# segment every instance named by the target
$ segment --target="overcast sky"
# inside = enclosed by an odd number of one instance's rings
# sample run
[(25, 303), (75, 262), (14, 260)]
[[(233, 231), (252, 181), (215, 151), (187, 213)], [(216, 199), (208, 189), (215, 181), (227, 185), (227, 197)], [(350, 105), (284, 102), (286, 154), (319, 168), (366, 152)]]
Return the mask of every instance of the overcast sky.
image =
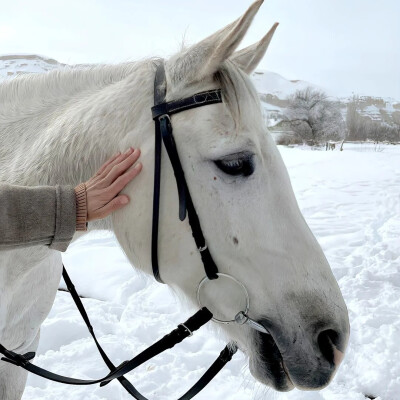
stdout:
[[(45, 55), (66, 63), (118, 62), (156, 55), (167, 56), (178, 50), (183, 39), (189, 44), (195, 43), (239, 17), (252, 2), (247, 0), (72, 0), (65, 1), (51, 0), (0, 0), (0, 54), (33, 53)], [(390, 96), (400, 100), (400, 0), (265, 0), (244, 41), (243, 46), (258, 41), (277, 20), (280, 24), (266, 56), (258, 67), (276, 72), (289, 79), (303, 79), (326, 88), (331, 94), (344, 95), (354, 93), (378, 96)]]

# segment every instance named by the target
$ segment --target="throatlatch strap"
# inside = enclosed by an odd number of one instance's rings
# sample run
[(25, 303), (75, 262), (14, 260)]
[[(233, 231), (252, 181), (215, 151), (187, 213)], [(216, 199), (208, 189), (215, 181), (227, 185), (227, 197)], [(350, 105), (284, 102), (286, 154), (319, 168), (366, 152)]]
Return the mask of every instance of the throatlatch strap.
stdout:
[(179, 199), (179, 217), (182, 221), (186, 218), (186, 210), (189, 217), (189, 222), (196, 245), (200, 252), (206, 275), (210, 279), (218, 279), (218, 269), (206, 244), (197, 213), (194, 206), (181, 164), (172, 131), (172, 126), (170, 120), (170, 115), (193, 108), (210, 104), (222, 103), (221, 90), (217, 89), (199, 93), (187, 98), (169, 102), (165, 102), (166, 94), (166, 84), (164, 66), (164, 62), (157, 64), (154, 88), (154, 101), (155, 105), (152, 109), (153, 118), (155, 122), (155, 156), (154, 179), (153, 210), (152, 235), (152, 263), (153, 275), (157, 281), (164, 283), (160, 275), (158, 259), (158, 238), (160, 191), (161, 159), (161, 137), (164, 144), (172, 166), (176, 180)]

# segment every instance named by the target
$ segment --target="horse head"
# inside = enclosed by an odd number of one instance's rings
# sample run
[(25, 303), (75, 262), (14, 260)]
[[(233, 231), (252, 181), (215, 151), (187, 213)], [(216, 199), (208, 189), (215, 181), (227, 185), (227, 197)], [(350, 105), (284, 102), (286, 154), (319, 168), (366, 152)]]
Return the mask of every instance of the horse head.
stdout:
[[(207, 243), (220, 272), (231, 275), (247, 289), (250, 302), (249, 315), (265, 327), (269, 334), (254, 330), (246, 325), (224, 324), (221, 331), (238, 345), (248, 356), (251, 373), (261, 382), (283, 392), (296, 387), (303, 389), (320, 389), (330, 382), (341, 361), (348, 342), (349, 324), (347, 309), (336, 281), (321, 249), (299, 210), (286, 169), (276, 146), (266, 129), (258, 96), (249, 76), (265, 54), (277, 24), (259, 42), (240, 51), (236, 50), (263, 1), (254, 3), (242, 17), (204, 40), (180, 52), (166, 61), (167, 100), (176, 100), (204, 91), (218, 88), (222, 90), (223, 102), (185, 111), (171, 117), (174, 136), (184, 172)], [(159, 246), (159, 264), (163, 280), (196, 306), (198, 285), (204, 276), (204, 269), (187, 221), (178, 220), (178, 201), (174, 174), (166, 156), (162, 162)], [(149, 126), (141, 144), (144, 168), (140, 177), (127, 190), (133, 199), (132, 204), (114, 216), (114, 224), (117, 237), (128, 256), (136, 266), (146, 271), (151, 272), (150, 249), (152, 206), (152, 181), (154, 152), (153, 125)], [(244, 300), (244, 294), (237, 282), (229, 279), (219, 279), (209, 282), (202, 293), (202, 300), (217, 317), (229, 319), (239, 310)]]

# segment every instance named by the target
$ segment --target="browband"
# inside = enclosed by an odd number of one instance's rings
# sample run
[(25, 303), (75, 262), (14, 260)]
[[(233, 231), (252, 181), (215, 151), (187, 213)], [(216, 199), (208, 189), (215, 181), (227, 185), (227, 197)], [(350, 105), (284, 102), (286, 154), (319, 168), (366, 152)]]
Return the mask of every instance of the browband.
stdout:
[(198, 93), (190, 97), (186, 98), (163, 103), (155, 105), (151, 108), (152, 112), (153, 120), (154, 120), (163, 115), (171, 115), (179, 112), (198, 107), (205, 105), (210, 104), (222, 103), (221, 89), (216, 89), (214, 90), (206, 91)]

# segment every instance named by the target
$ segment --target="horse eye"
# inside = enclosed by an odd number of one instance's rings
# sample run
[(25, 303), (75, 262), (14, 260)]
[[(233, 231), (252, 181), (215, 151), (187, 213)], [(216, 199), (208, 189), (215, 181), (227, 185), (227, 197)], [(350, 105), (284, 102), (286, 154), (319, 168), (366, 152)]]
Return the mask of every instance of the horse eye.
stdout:
[(234, 154), (236, 155), (229, 156), (223, 159), (214, 161), (216, 165), (220, 170), (229, 175), (236, 176), (240, 175), (245, 176), (250, 176), (254, 172), (255, 168), (253, 157), (253, 155)]

